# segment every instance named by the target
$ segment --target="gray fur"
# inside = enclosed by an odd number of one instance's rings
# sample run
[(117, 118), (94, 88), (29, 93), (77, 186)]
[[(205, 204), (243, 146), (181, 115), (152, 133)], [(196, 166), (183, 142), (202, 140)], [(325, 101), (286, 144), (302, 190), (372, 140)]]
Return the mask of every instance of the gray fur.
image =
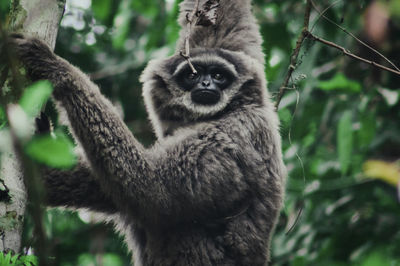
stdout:
[[(49, 79), (55, 86), (54, 97), (66, 111), (73, 132), (85, 151), (90, 167), (80, 164), (75, 170), (68, 172), (48, 171), (46, 177), (50, 205), (88, 208), (119, 216), (114, 221), (126, 237), (126, 241), (133, 254), (135, 265), (267, 265), (269, 257), (269, 243), (281, 206), (284, 189), (285, 169), (282, 161), (278, 119), (267, 92), (261, 47), (261, 38), (248, 0), (221, 0), (217, 25), (205, 28), (195, 27), (191, 41), (191, 56), (193, 62), (217, 62), (225, 67), (233, 70), (236, 75), (234, 83), (224, 90), (220, 102), (212, 106), (202, 106), (192, 103), (186, 92), (179, 88), (175, 79), (177, 69), (187, 63), (177, 54), (167, 59), (152, 61), (142, 75), (143, 93), (149, 116), (159, 139), (151, 149), (146, 149), (136, 140), (107, 99), (102, 96), (98, 88), (82, 72), (54, 54), (38, 40), (14, 36), (14, 41), (19, 55), (32, 79)], [(181, 6), (183, 10), (191, 10), (194, 0), (185, 0)], [(179, 20), (185, 32), (185, 11)], [(178, 44), (178, 51), (182, 46), (182, 38)]]
[[(243, 52), (263, 64), (264, 62), (264, 55), (262, 51), (262, 39), (259, 32), (259, 28), (251, 11), (251, 0), (221, 0), (218, 9), (216, 25), (208, 27), (195, 27), (190, 38), (190, 47), (197, 48), (220, 48), (232, 51), (238, 51)], [(196, 0), (184, 0), (180, 6), (181, 12), (179, 18), (179, 22), (182, 27), (181, 36), (177, 46), (177, 51), (183, 50), (185, 33), (187, 29), (187, 24), (186, 13), (192, 11), (195, 5)], [(200, 7), (201, 5), (208, 0), (200, 0)]]

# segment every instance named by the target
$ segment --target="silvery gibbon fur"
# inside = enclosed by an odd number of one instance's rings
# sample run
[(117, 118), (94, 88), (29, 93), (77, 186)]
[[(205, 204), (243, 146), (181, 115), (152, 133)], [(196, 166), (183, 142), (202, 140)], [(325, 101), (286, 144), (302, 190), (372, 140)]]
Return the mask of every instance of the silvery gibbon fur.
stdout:
[(11, 38), (17, 53), (32, 80), (49, 79), (55, 87), (53, 94), (55, 100), (66, 112), (73, 134), (84, 150), (85, 158), (71, 171), (47, 170), (44, 178), (48, 193), (47, 198), (48, 205), (88, 209), (108, 214), (123, 234), (132, 253), (134, 266), (145, 265), (267, 265), (269, 258), (269, 243), (281, 208), (286, 173), (282, 160), (278, 118), (268, 94), (264, 70), (264, 57), (259, 29), (251, 10), (251, 0), (220, 0), (216, 24), (209, 26), (194, 26), (190, 38), (191, 60), (198, 73), (192, 73), (187, 61), (179, 53), (184, 47), (184, 38), (188, 25), (186, 14), (194, 8), (195, 0), (185, 0), (181, 5), (180, 23), (182, 28), (175, 55), (165, 59), (151, 61), (140, 78), (143, 83), (143, 95), (148, 114), (158, 139), (151, 148), (146, 149), (137, 141), (110, 103), (86, 75), (63, 59), (57, 56), (41, 41), (15, 34)]

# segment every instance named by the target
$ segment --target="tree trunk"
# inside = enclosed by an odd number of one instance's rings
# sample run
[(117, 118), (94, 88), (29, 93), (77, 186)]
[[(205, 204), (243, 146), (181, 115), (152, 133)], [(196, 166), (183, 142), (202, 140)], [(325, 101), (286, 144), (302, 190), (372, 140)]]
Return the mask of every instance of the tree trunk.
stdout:
[[(0, 175), (0, 251), (12, 251), (16, 253), (20, 252), (21, 244), (21, 236), (23, 225), (23, 220), (27, 199), (23, 173), (20, 163), (17, 158), (11, 147), (9, 147), (8, 152), (2, 147)], [(11, 4), (9, 32), (19, 32), (31, 36), (37, 37), (44, 41), (54, 49), (57, 33), (60, 21), (64, 12), (65, 0), (11, 0)], [(7, 136), (0, 136), (4, 140)]]

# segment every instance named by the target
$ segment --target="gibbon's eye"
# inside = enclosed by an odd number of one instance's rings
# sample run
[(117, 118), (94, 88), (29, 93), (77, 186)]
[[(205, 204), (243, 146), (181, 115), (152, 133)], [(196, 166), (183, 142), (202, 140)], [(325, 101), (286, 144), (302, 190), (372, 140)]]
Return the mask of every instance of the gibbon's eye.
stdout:
[(194, 80), (198, 77), (198, 73), (196, 73), (190, 72), (187, 76), (188, 79), (190, 80)]
[(218, 81), (220, 81), (224, 79), (224, 78), (223, 74), (219, 73), (215, 73), (214, 75), (213, 73), (213, 77), (212, 75), (213, 79), (214, 79)]

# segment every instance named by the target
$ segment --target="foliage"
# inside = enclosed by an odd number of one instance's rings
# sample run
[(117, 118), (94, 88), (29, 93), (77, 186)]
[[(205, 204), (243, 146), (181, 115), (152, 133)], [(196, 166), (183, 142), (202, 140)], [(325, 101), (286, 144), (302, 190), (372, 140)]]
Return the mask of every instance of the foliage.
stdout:
[(73, 167), (76, 163), (76, 156), (73, 150), (73, 145), (67, 137), (61, 133), (54, 136), (49, 135), (37, 137), (35, 138), (26, 145), (25, 151), (31, 158), (35, 159), (40, 162), (52, 167), (61, 168), (69, 168)]
[[(25, 89), (19, 101), (17, 106), (13, 106), (8, 110), (10, 122), (13, 126), (14, 133), (23, 141), (24, 149), (27, 155), (33, 159), (48, 166), (60, 168), (72, 168), (76, 163), (76, 156), (74, 152), (74, 145), (71, 140), (60, 130), (53, 134), (33, 136), (29, 133), (34, 126), (34, 120), (40, 113), (51, 94), (53, 89), (51, 84), (47, 81), (40, 81), (31, 85)], [(8, 132), (7, 127), (2, 132)], [(5, 116), (4, 119), (4, 124), (6, 121)]]
[(17, 254), (15, 255), (11, 255), (11, 253), (3, 254), (5, 253), (0, 253), (0, 265), (4, 265), (21, 266), (33, 266), (38, 265), (37, 258), (33, 255), (21, 255)]
[(49, 81), (39, 81), (26, 88), (19, 102), (20, 105), (27, 115), (31, 117), (35, 117), (39, 115), (40, 111), (49, 98), (53, 90), (52, 86)]
[[(300, 53), (300, 61), (279, 109), (282, 130), (284, 158), (289, 171), (285, 206), (273, 240), (272, 265), (400, 265), (400, 207), (396, 187), (399, 182), (400, 134), (400, 77), (345, 57), (340, 52), (308, 39)], [(155, 139), (146, 120), (138, 78), (145, 65), (151, 58), (167, 56), (173, 52), (179, 29), (176, 22), (178, 1), (149, 0), (145, 1), (129, 0), (70, 0), (60, 29), (56, 51), (60, 55), (89, 73), (102, 90), (124, 113), (127, 124), (142, 142), (149, 144)], [(92, 223), (81, 214), (52, 210), (47, 215), (46, 228), (58, 265), (92, 265), (101, 261), (106, 265), (128, 265), (129, 261), (118, 237), (111, 232), (111, 227)], [(398, 0), (380, 1), (364, 0), (346, 1), (320, 0), (315, 2), (320, 10), (332, 6), (324, 14), (398, 64), (400, 60), (400, 9)], [(302, 28), (304, 11), (304, 1), (281, 0), (255, 1), (254, 10), (259, 21), (266, 55), (266, 72), (272, 97), (275, 97), (287, 71), (290, 55)], [(338, 44), (358, 55), (381, 64), (391, 65), (336, 27), (313, 12), (313, 34)], [(59, 122), (52, 103), (46, 105), (46, 110), (58, 130), (65, 130)], [(31, 245), (31, 224), (28, 217), (25, 233), (25, 246)], [(0, 1), (0, 19), (5, 18), (7, 5)], [(384, 14), (381, 26), (374, 29), (380, 10)], [(0, 129), (5, 120), (4, 108), (0, 108)]]

